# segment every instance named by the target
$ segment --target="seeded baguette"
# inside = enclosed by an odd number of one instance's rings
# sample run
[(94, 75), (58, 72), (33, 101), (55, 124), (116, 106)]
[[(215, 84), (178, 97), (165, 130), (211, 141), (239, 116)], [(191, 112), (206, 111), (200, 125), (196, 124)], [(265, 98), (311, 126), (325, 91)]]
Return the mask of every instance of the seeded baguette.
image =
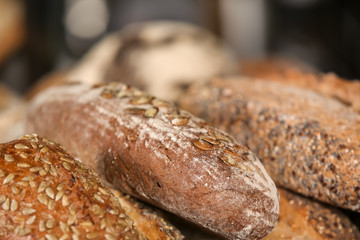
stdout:
[(0, 191), (0, 239), (17, 239), (24, 240), (37, 239), (41, 240), (70, 239), (145, 239), (133, 225), (132, 220), (127, 216), (116, 198), (107, 187), (102, 184), (94, 172), (75, 160), (58, 145), (37, 136), (30, 135), (8, 143), (0, 144), (0, 180), (2, 184)]
[(112, 193), (117, 197), (122, 207), (126, 212), (127, 215), (134, 221), (134, 225), (147, 239), (152, 240), (166, 240), (185, 239), (181, 232), (172, 225), (166, 221), (149, 206), (142, 203), (128, 195), (120, 192), (114, 189), (111, 189)]
[(29, 107), (27, 131), (39, 133), (63, 144), (65, 148), (88, 166), (97, 171), (101, 177), (118, 189), (135, 197), (187, 219), (230, 239), (257, 239), (263, 237), (272, 229), (278, 218), (278, 201), (276, 187), (257, 158), (245, 147), (234, 142), (232, 138), (223, 132), (214, 128), (204, 121), (199, 119), (167, 102), (149, 96), (138, 90), (119, 83), (102, 86), (75, 85), (52, 88), (37, 96)]
[(360, 170), (359, 166), (360, 152), (360, 116), (350, 108), (346, 107), (334, 99), (323, 97), (312, 91), (303, 89), (274, 82), (238, 77), (239, 78), (215, 79), (206, 85), (198, 86), (193, 86), (182, 100), (180, 106), (208, 120), (218, 127), (229, 132), (240, 142), (246, 145), (259, 156), (271, 177), (278, 185), (318, 200), (355, 211), (360, 211)]
[(277, 240), (281, 239), (292, 240), (323, 240), (334, 239), (341, 240), (345, 239), (350, 240), (355, 240), (360, 239), (360, 234), (358, 228), (351, 222), (347, 216), (338, 209), (318, 202), (281, 188), (278, 188), (280, 196), (280, 215), (278, 223), (270, 234), (266, 236), (263, 240)]

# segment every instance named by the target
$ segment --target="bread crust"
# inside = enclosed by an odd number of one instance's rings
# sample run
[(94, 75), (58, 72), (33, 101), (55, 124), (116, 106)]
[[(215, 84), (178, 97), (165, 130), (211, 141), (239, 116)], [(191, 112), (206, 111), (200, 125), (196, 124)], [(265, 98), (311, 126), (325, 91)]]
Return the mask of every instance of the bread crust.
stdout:
[(139, 201), (127, 194), (122, 193), (114, 189), (110, 189), (117, 198), (128, 216), (134, 221), (134, 225), (147, 239), (152, 240), (181, 240), (186, 239), (179, 230), (163, 218), (149, 205)]
[(35, 239), (107, 239), (145, 239), (133, 225), (132, 221), (125, 213), (116, 198), (107, 187), (102, 184), (96, 173), (74, 159), (62, 149), (59, 145), (34, 135), (29, 135), (11, 142), (0, 144), (0, 180), (2, 184), (0, 191), (0, 239), (18, 239), (22, 240)]
[(239, 78), (219, 79), (215, 80), (205, 86), (194, 86), (183, 99), (181, 106), (199, 116), (211, 122), (216, 126), (231, 133), (238, 141), (246, 145), (259, 156), (271, 177), (278, 185), (331, 204), (360, 212), (360, 175), (359, 168), (360, 148), (360, 116), (350, 108), (345, 106), (334, 99), (323, 97), (314, 92), (274, 82), (238, 77)]
[(278, 188), (280, 196), (280, 214), (279, 221), (271, 233), (264, 238), (264, 240), (274, 240), (285, 239), (289, 240), (302, 239), (316, 240), (337, 239), (341, 240), (344, 239), (353, 240), (360, 239), (360, 233), (356, 226), (351, 222), (347, 216), (338, 209), (318, 202), (289, 191), (282, 188)]
[(236, 143), (230, 136), (199, 119), (167, 102), (149, 96), (135, 89), (122, 84), (110, 84), (110, 85), (94, 87), (83, 85), (64, 86), (50, 89), (37, 97), (29, 108), (27, 132), (37, 132), (61, 143), (69, 151), (90, 167), (98, 172), (101, 177), (120, 190), (185, 218), (230, 239), (255, 239), (263, 237), (272, 229), (278, 218), (278, 201), (276, 187), (257, 158), (247, 148)]

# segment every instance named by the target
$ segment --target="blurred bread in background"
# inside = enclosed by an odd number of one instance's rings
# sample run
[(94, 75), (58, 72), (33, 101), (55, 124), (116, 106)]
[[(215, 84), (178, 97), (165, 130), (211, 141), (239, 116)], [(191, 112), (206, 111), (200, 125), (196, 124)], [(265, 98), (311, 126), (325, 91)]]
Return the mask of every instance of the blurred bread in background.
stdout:
[(25, 112), (25, 104), (22, 98), (5, 86), (0, 84), (0, 143), (9, 141), (22, 136), (24, 129), (23, 120)]

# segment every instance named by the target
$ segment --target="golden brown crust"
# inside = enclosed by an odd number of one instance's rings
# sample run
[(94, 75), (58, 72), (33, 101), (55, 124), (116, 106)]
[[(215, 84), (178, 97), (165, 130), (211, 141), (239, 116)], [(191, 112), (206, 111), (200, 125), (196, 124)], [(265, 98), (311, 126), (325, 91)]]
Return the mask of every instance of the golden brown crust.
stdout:
[(45, 139), (32, 135), (27, 135), (18, 140), (0, 145), (0, 180), (2, 184), (0, 192), (0, 238), (9, 239), (45, 239), (49, 240), (62, 239), (144, 239), (133, 225), (131, 219), (127, 216), (117, 200), (107, 187), (102, 184), (94, 172), (75, 160), (58, 145)]
[(120, 190), (185, 218), (229, 238), (248, 239), (261, 237), (271, 230), (277, 220), (278, 212), (278, 203), (276, 187), (256, 157), (245, 147), (237, 144), (230, 136), (186, 112), (178, 109), (170, 103), (155, 98), (122, 84), (109, 84), (111, 85), (93, 87), (82, 85), (53, 88), (36, 97), (29, 110), (27, 129), (49, 137), (63, 144), (65, 148), (89, 166), (99, 172), (101, 176)]
[(278, 223), (270, 234), (263, 239), (266, 240), (303, 240), (307, 239), (312, 240), (338, 239), (339, 240), (345, 239), (352, 240), (360, 239), (360, 233), (356, 226), (339, 210), (325, 205), (301, 196), (295, 193), (279, 188), (280, 198), (280, 214)]
[(300, 70), (296, 65), (285, 62), (268, 60), (270, 61), (248, 63), (245, 68), (243, 68), (242, 74), (252, 77), (261, 78), (261, 79), (279, 82), (315, 91), (325, 96), (333, 98), (348, 106), (351, 106), (355, 111), (360, 112), (360, 81), (356, 80), (350, 81), (339, 77), (333, 73), (327, 73), (317, 74), (300, 67)]
[(194, 86), (183, 100), (182, 107), (212, 122), (217, 126), (231, 133), (240, 142), (250, 147), (262, 160), (269, 174), (277, 184), (322, 201), (356, 211), (360, 211), (360, 197), (359, 193), (360, 185), (359, 159), (360, 155), (360, 130), (359, 126), (360, 116), (349, 108), (330, 98), (323, 97), (311, 91), (285, 85), (280, 83), (244, 78), (218, 79), (213, 81), (206, 86)]
[(148, 205), (137, 200), (133, 198), (129, 195), (122, 193), (116, 190), (112, 189), (113, 194), (117, 197), (122, 207), (126, 212), (127, 215), (134, 221), (134, 225), (147, 239), (156, 240), (166, 240), (185, 239), (181, 232), (172, 225), (166, 221), (161, 217)]

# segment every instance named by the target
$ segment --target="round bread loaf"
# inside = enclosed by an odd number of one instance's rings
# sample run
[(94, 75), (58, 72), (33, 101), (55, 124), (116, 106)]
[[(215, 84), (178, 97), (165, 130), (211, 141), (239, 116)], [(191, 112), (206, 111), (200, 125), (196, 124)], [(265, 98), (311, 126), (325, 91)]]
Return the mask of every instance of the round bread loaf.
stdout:
[(211, 126), (203, 120), (199, 119), (167, 102), (158, 99), (123, 84), (111, 84), (104, 86), (79, 85), (53, 87), (37, 96), (30, 105), (27, 121), (27, 131), (41, 134), (57, 141), (89, 167), (96, 170), (100, 176), (120, 190), (187, 219), (230, 239), (256, 239), (265, 236), (273, 227), (277, 221), (279, 209), (276, 187), (255, 155), (245, 147), (236, 143), (229, 135)]
[(107, 187), (102, 184), (94, 172), (75, 160), (58, 145), (45, 139), (32, 135), (0, 145), (0, 179), (1, 183), (0, 194), (0, 239), (23, 240), (37, 239), (41, 240), (70, 239), (145, 239), (133, 225), (133, 221), (127, 216), (116, 198)]

